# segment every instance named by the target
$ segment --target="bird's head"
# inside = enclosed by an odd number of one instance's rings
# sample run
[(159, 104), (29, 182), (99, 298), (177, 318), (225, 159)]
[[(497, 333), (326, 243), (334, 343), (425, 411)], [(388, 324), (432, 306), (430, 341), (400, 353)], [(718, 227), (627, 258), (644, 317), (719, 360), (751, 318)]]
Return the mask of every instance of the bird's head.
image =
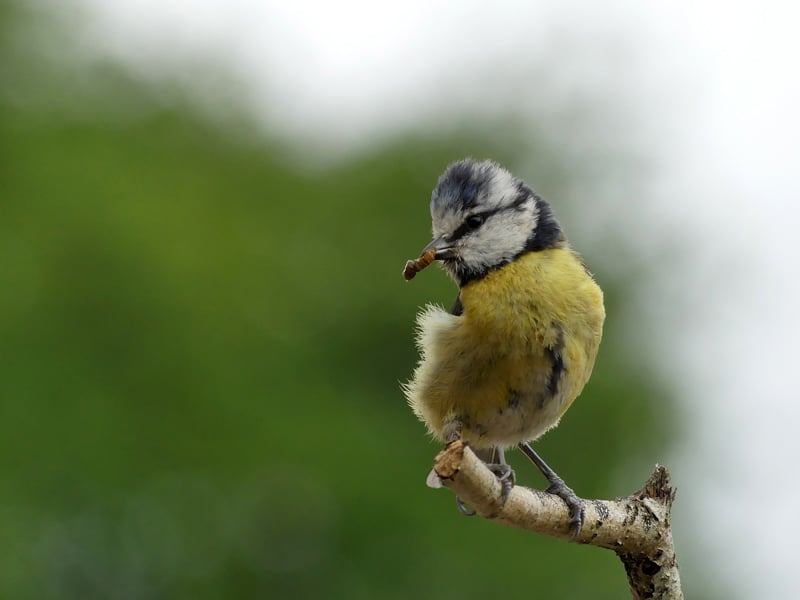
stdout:
[(482, 277), (525, 253), (555, 246), (564, 242), (564, 237), (549, 205), (524, 183), (494, 162), (466, 159), (450, 164), (440, 178), (433, 192), (430, 206), (434, 239), (424, 250), (435, 249), (435, 259), (440, 260), (450, 275), (460, 286)]

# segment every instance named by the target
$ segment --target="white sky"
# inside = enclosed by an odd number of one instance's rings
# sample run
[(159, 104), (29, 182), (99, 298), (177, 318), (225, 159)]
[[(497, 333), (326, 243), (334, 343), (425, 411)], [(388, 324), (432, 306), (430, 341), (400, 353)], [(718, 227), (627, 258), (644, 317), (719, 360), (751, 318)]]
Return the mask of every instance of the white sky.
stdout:
[(800, 449), (800, 393), (796, 387), (800, 246), (797, 242), (800, 144), (799, 3), (687, 1), (644, 3), (631, 0), (542, 2), (410, 0), (399, 4), (358, 1), (158, 0), (73, 0), (90, 10), (85, 39), (87, 52), (114, 56), (145, 73), (157, 68), (180, 72), (187, 63), (223, 65), (247, 83), (248, 100), (270, 130), (351, 148), (402, 127), (474, 111), (523, 113), (526, 102), (558, 112), (548, 98), (566, 95), (616, 105), (637, 132), (618, 131), (621, 120), (610, 119), (602, 135), (637, 138), (636, 143), (660, 161), (660, 167), (645, 184), (641, 205), (612, 207), (634, 211), (635, 239), (643, 253), (653, 252), (648, 243), (669, 236), (681, 256), (690, 255), (681, 274), (654, 278), (653, 288), (635, 291), (658, 331), (691, 422), (688, 437), (667, 464), (681, 479), (677, 538), (691, 534), (697, 548), (678, 548), (687, 573), (703, 574), (734, 598), (793, 598), (800, 520), (796, 509), (800, 480), (792, 475)]

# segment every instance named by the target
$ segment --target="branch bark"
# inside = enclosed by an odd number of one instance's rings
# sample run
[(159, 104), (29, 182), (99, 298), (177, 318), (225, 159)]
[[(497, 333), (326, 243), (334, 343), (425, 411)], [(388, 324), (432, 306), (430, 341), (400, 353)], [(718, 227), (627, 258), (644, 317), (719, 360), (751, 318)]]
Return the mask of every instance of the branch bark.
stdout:
[[(583, 500), (584, 524), (575, 542), (613, 550), (623, 561), (633, 599), (680, 600), (683, 596), (670, 525), (670, 513), (675, 494), (666, 467), (657, 466), (641, 489), (625, 498), (613, 500)], [(457, 441), (448, 445), (435, 458), (434, 469), (444, 485), (481, 516), (508, 526), (567, 540), (571, 539), (568, 510), (562, 499), (546, 492), (515, 486), (504, 504), (501, 497), (501, 485), (497, 478), (463, 442)]]

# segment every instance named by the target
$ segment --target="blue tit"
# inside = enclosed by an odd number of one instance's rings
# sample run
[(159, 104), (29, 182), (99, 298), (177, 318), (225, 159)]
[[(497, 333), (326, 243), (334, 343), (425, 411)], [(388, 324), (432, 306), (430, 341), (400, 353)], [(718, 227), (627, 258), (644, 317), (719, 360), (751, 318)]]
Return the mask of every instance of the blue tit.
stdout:
[(605, 316), (602, 292), (578, 254), (571, 249), (551, 207), (525, 183), (494, 162), (468, 159), (452, 163), (437, 181), (430, 204), (433, 238), (417, 261), (410, 261), (404, 274), (407, 280), (433, 260), (439, 261), (460, 290), (451, 311), (430, 304), (417, 316), (417, 343), (421, 357), (411, 380), (402, 387), (410, 406), (434, 437), (446, 443), (459, 439), (469, 443), (504, 483), (505, 496), (514, 482), (513, 473), (505, 461), (504, 451), (517, 446), (533, 461), (549, 481), (548, 491), (565, 499), (575, 536), (582, 525), (581, 501), (532, 449), (530, 443), (555, 426), (589, 380), (600, 344)]

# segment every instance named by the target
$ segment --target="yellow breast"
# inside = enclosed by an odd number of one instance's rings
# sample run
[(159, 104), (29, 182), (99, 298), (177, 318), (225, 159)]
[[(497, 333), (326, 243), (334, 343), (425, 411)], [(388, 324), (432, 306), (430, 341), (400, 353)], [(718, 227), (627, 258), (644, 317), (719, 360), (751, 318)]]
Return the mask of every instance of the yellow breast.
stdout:
[(457, 429), (462, 438), (477, 446), (510, 446), (537, 438), (556, 423), (588, 381), (600, 341), (604, 316), (602, 292), (582, 265), (577, 255), (567, 248), (555, 248), (527, 254), (478, 280), (465, 285), (460, 292), (464, 309), (461, 316), (450, 315), (438, 307), (428, 307), (418, 318), (418, 343), (422, 358), (412, 380), (405, 387), (408, 402), (434, 435), (445, 440)]

